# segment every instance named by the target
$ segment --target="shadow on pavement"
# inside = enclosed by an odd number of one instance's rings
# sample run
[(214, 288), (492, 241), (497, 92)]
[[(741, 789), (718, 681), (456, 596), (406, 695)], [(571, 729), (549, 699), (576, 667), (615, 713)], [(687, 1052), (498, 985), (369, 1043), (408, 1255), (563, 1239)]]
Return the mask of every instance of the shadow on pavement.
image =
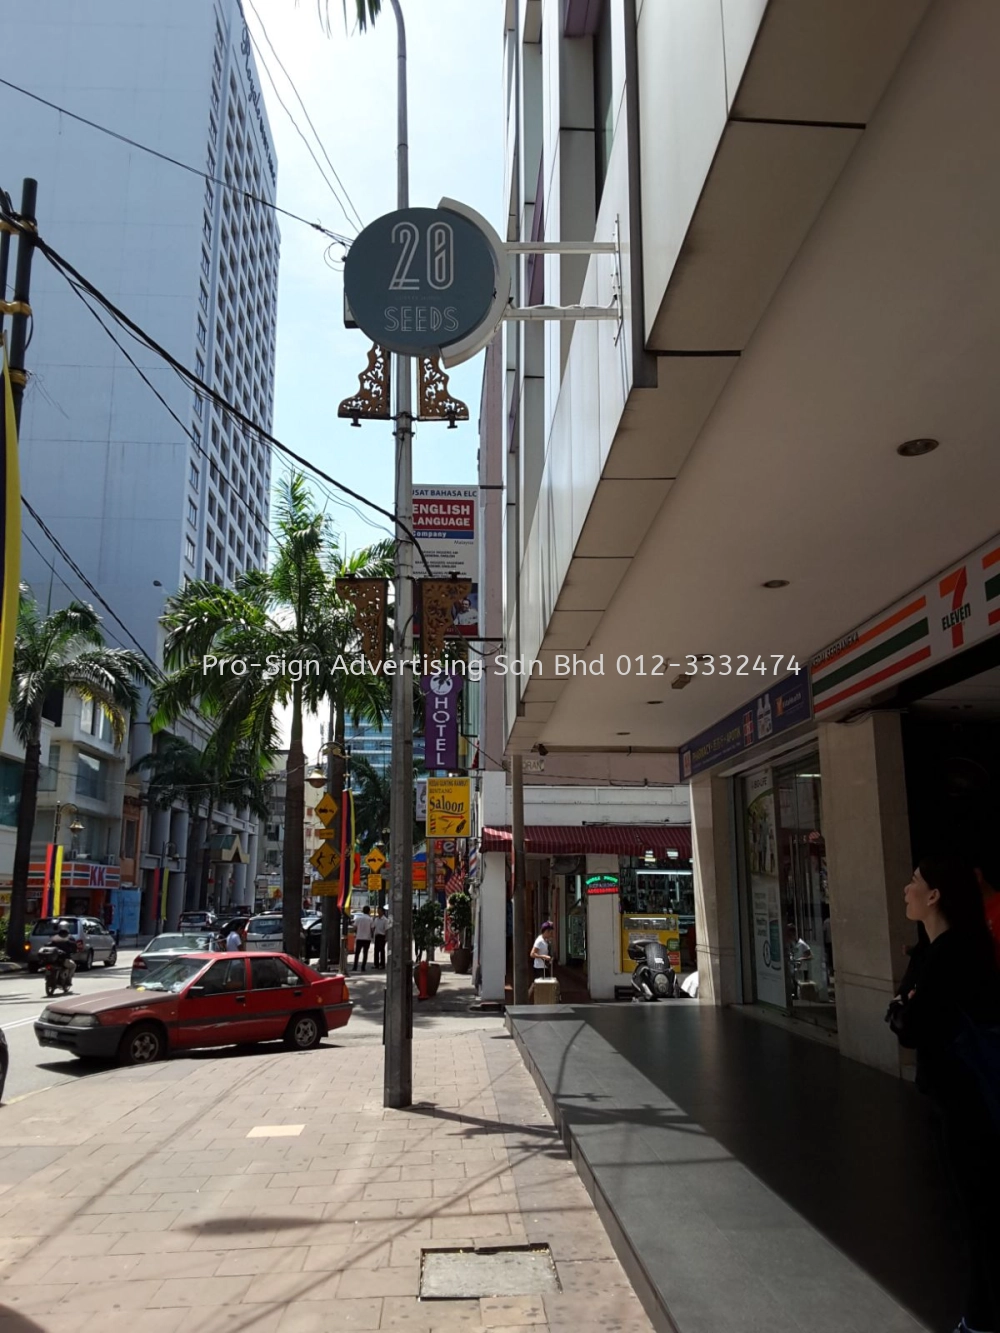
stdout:
[(7, 1333), (46, 1333), (44, 1327), (33, 1320), (26, 1315), (12, 1309), (8, 1305), (0, 1304), (0, 1327)]

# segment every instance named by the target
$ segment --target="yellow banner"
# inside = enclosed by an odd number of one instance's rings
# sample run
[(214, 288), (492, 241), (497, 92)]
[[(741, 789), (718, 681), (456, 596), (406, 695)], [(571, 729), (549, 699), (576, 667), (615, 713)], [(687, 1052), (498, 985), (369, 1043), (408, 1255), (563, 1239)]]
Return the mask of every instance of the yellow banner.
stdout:
[(427, 820), (426, 831), (428, 837), (451, 837), (468, 836), (470, 828), (471, 808), (471, 786), (469, 778), (431, 778), (427, 782)]
[(53, 916), (58, 917), (61, 913), (61, 880), (64, 856), (64, 847), (60, 844), (56, 849), (53, 882)]

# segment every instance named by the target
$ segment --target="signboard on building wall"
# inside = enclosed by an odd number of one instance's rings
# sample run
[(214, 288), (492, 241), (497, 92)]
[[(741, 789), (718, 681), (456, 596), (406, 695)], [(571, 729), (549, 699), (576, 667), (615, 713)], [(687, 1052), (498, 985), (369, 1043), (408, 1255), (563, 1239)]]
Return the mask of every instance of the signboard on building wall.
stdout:
[(921, 588), (817, 654), (809, 667), (813, 709), (817, 717), (855, 707), (876, 691), (899, 682), (1000, 631), (1000, 536), (935, 577)]
[[(478, 633), (478, 579), (479, 571), (477, 529), (479, 490), (478, 486), (413, 485), (413, 530), (421, 551), (415, 553), (415, 567), (420, 577), (448, 579), (453, 576), (472, 581), (470, 596), (452, 608), (453, 633), (474, 638)], [(419, 634), (419, 624), (414, 631)]]
[(745, 751), (762, 741), (786, 731), (810, 718), (810, 703), (806, 672), (784, 679), (740, 709), (732, 713), (694, 738), (680, 749), (680, 770), (682, 780), (687, 780), (698, 773)]

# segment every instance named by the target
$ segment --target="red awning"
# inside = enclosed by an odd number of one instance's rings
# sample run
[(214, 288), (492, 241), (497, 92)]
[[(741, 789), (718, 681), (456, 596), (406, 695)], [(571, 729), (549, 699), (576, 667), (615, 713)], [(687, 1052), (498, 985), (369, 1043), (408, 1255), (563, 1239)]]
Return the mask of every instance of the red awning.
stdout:
[[(553, 856), (591, 854), (642, 856), (648, 849), (658, 854), (675, 849), (685, 860), (691, 857), (691, 833), (689, 825), (575, 825), (525, 826), (525, 849), (527, 854)], [(480, 848), (482, 852), (509, 851), (511, 844), (510, 826), (487, 826), (482, 829), (480, 836)]]

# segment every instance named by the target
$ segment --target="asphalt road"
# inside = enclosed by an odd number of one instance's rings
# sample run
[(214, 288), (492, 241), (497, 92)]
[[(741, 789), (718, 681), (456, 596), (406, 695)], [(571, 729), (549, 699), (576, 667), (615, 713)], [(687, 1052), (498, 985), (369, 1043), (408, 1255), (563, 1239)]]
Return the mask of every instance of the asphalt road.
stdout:
[[(10, 1066), (4, 1097), (5, 1102), (36, 1091), (101, 1070), (103, 1066), (81, 1061), (69, 1053), (40, 1048), (35, 1037), (33, 1023), (45, 1007), (44, 975), (22, 972), (0, 974), (0, 1026), (4, 1031), (9, 1048)], [(90, 994), (127, 986), (135, 950), (119, 952), (117, 965), (109, 969), (99, 964), (88, 972), (75, 972), (72, 995)]]
[[(0, 973), (0, 1023), (9, 1044), (10, 1066), (4, 1098), (5, 1103), (58, 1084), (108, 1070), (109, 1065), (81, 1060), (68, 1053), (39, 1047), (32, 1025), (46, 1005), (43, 974)], [(414, 1038), (500, 1027), (503, 1020), (496, 1014), (471, 1013), (468, 1006), (474, 997), (469, 978), (456, 976), (446, 969), (437, 998), (424, 1005), (414, 1001)], [(353, 974), (349, 969), (348, 978), (351, 998), (355, 1007), (350, 1024), (327, 1038), (325, 1044), (381, 1046), (385, 973)], [(117, 965), (110, 969), (98, 964), (92, 971), (75, 973), (72, 995), (90, 994), (127, 986), (135, 950), (119, 952)], [(173, 1058), (203, 1058), (200, 1053), (179, 1055)]]

